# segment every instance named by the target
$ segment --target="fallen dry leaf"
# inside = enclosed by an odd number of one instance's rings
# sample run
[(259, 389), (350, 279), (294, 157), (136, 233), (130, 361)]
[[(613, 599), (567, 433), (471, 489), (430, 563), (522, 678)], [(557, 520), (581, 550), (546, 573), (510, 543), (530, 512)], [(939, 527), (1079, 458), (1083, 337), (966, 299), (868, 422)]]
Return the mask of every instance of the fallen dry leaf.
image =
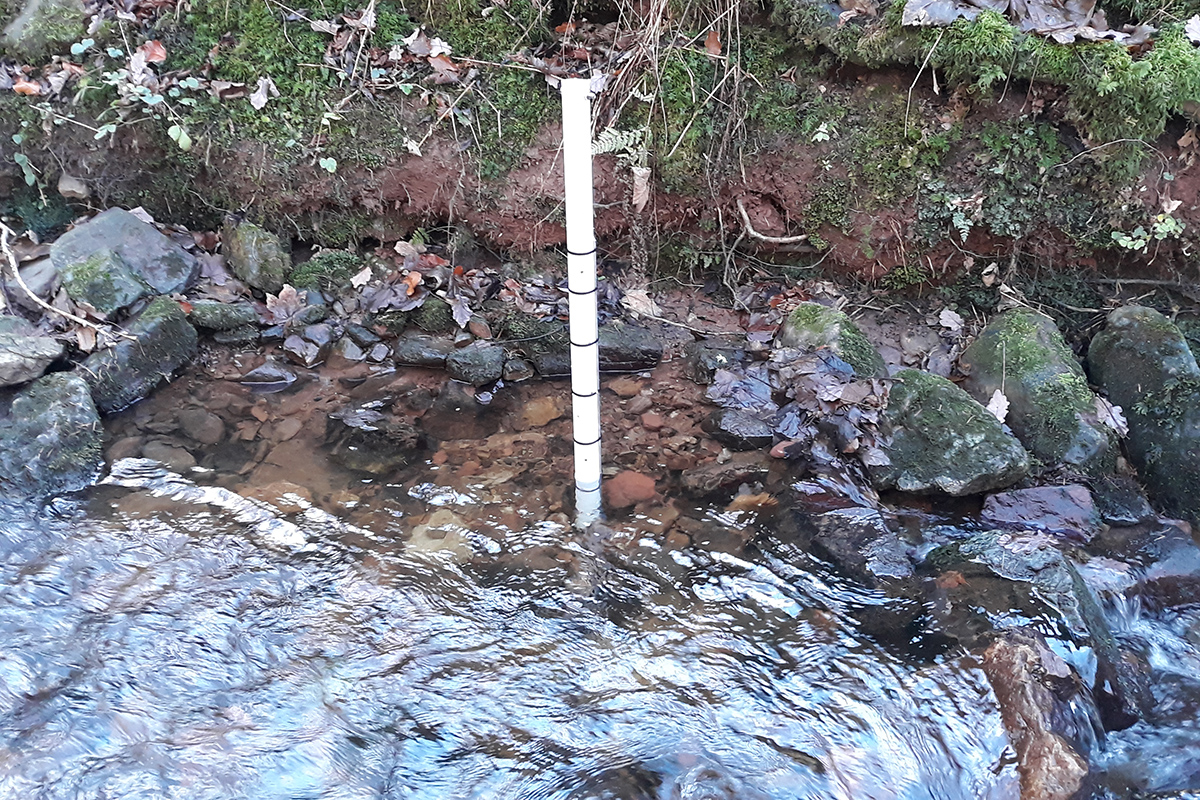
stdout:
[(372, 279), (373, 275), (372, 268), (368, 265), (351, 277), (350, 281), (352, 288), (360, 288), (366, 285)]
[(301, 297), (298, 291), (290, 285), (285, 284), (278, 295), (267, 294), (266, 305), (274, 323), (282, 323), (287, 321), (306, 306), (305, 298)]
[(415, 270), (411, 270), (403, 277), (403, 283), (407, 286), (406, 291), (406, 296), (412, 297), (422, 282), (423, 277), (421, 272)]
[(705, 50), (709, 55), (716, 56), (721, 55), (722, 48), (719, 35), (716, 30), (710, 30), (707, 35), (705, 41)]
[(18, 94), (29, 96), (41, 95), (41, 88), (39, 84), (25, 79), (19, 79), (13, 83), (13, 91)]
[(428, 57), (428, 63), (434, 69), (433, 80), (435, 84), (440, 84), (457, 83), (459, 80), (458, 68), (451, 58), (443, 54), (442, 55), (432, 56)]
[(1009, 402), (1007, 398), (1001, 390), (997, 389), (987, 404), (986, 409), (1002, 423), (1005, 421), (1009, 408)]
[(163, 44), (157, 40), (149, 40), (138, 47), (137, 52), (141, 54), (147, 63), (164, 63), (167, 57), (167, 51)]
[(1114, 404), (1104, 398), (1097, 396), (1094, 401), (1098, 420), (1111, 429), (1120, 437), (1127, 437), (1129, 430), (1128, 423), (1123, 413), (1122, 407)]
[(257, 88), (254, 93), (250, 95), (249, 100), (251, 105), (257, 110), (261, 110), (267, 103), (271, 97), (279, 97), (280, 93), (273, 80), (268, 76), (259, 78)]

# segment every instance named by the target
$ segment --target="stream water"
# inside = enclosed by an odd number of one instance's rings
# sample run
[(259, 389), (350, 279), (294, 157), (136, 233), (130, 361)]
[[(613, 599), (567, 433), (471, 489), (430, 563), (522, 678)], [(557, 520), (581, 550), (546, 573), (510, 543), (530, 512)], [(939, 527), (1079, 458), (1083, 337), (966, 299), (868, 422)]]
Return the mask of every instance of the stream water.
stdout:
[[(298, 500), (284, 513), (193, 476), (187, 480), (145, 460), (127, 460), (87, 496), (39, 507), (0, 505), (0, 797), (44, 800), (475, 798), (763, 798), (1017, 798), (1015, 760), (987, 679), (973, 658), (959, 651), (919, 659), (881, 646), (859, 631), (855, 610), (883, 602), (760, 525), (749, 547), (746, 518), (714, 509), (691, 509), (691, 544), (676, 549), (628, 524), (583, 537), (553, 519), (503, 525), (496, 510), (523, 499), (466, 485), (441, 485), (434, 468), (423, 482), (395, 488), (373, 517), (392, 524), (359, 525)], [(1159, 717), (1112, 738), (1092, 759), (1106, 771), (1109, 797), (1130, 797), (1136, 789), (1194, 789), (1200, 786), (1200, 661), (1185, 614), (1153, 621), (1127, 605), (1111, 612), (1122, 634), (1144, 640), (1155, 669)], [(407, 521), (434, 508), (457, 515), (438, 535), (415, 535)]]

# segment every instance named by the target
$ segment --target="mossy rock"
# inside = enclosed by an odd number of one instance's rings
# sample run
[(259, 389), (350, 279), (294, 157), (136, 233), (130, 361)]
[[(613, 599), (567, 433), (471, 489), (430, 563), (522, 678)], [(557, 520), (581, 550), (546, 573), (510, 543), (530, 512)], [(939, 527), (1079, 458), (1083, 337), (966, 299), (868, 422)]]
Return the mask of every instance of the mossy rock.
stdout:
[(1180, 330), (1160, 313), (1147, 307), (1129, 306), (1113, 310), (1108, 316), (1106, 329), (1094, 338), (1087, 353), (1090, 374), (1112, 402), (1123, 408), (1130, 427), (1125, 448), (1153, 498), (1171, 513), (1182, 515), (1194, 522), (1200, 522), (1200, 403), (1200, 369)]
[(818, 303), (804, 301), (786, 318), (777, 336), (779, 346), (810, 350), (827, 347), (853, 367), (860, 377), (883, 376), (886, 370), (884, 361), (874, 346), (850, 319), (846, 314)]
[[(51, 245), (50, 257), (53, 264), (64, 276), (78, 269), (80, 284), (103, 278), (98, 274), (109, 270), (113, 275), (126, 270), (159, 295), (185, 291), (199, 274), (199, 262), (189, 253), (154, 227), (122, 208), (110, 208), (67, 232)], [(104, 262), (76, 268), (79, 263), (88, 261), (99, 255)], [(109, 251), (119, 258), (104, 256), (105, 251)]]
[(36, 380), (6, 403), (0, 399), (0, 492), (9, 496), (43, 496), (82, 489), (91, 483), (102, 463), (102, 428), (87, 385), (77, 373), (53, 373)]
[(283, 247), (278, 236), (253, 223), (243, 222), (235, 226), (227, 225), (223, 232), (223, 249), (231, 269), (238, 278), (253, 288), (275, 295), (280, 291), (291, 268), (290, 257)]
[(157, 297), (129, 326), (126, 332), (135, 337), (132, 341), (123, 339), (110, 349), (93, 353), (80, 365), (97, 407), (103, 414), (118, 411), (149, 395), (154, 388), (189, 360), (196, 353), (197, 337), (195, 329), (190, 325), (178, 303), (167, 297)]
[(409, 313), (409, 321), (417, 327), (428, 333), (438, 334), (449, 333), (457, 327), (449, 303), (440, 297), (430, 294), (420, 306)]
[(192, 302), (188, 320), (195, 326), (213, 331), (228, 331), (247, 326), (256, 326), (259, 320), (258, 313), (250, 303), (224, 303), (219, 301), (201, 299)]
[(95, 252), (86, 259), (69, 264), (60, 270), (64, 287), (71, 299), (77, 303), (86, 303), (107, 317), (142, 298), (154, 294), (154, 290), (133, 272), (118, 253), (108, 249)]
[(293, 269), (287, 278), (287, 283), (297, 288), (314, 288), (323, 291), (335, 291), (347, 287), (352, 277), (362, 269), (363, 261), (358, 255), (345, 251), (324, 251)]
[(968, 377), (962, 387), (980, 403), (988, 403), (996, 391), (1001, 390), (1009, 402), (1008, 424), (1027, 449), (1045, 464), (1067, 464), (1097, 473), (1110, 472), (1115, 465), (1116, 443), (1113, 433), (1097, 420), (1095, 396), (1089, 387), (1082, 370), (1053, 320), (1030, 309), (1014, 309), (996, 317), (960, 357), (960, 365)]
[(872, 478), (878, 487), (922, 494), (939, 493), (958, 496), (980, 493), (1009, 486), (1025, 477), (1029, 469), (1028, 456), (1018, 440), (1003, 430), (998, 420), (963, 390), (944, 378), (916, 370), (903, 370), (895, 376), (884, 418), (892, 437), (885, 450), (891, 461), (889, 465), (871, 468)]
[(0, 40), (6, 53), (26, 61), (37, 62), (59, 53), (65, 53), (71, 44), (83, 38), (86, 32), (86, 13), (83, 0), (26, 0), (21, 10), (7, 25)]

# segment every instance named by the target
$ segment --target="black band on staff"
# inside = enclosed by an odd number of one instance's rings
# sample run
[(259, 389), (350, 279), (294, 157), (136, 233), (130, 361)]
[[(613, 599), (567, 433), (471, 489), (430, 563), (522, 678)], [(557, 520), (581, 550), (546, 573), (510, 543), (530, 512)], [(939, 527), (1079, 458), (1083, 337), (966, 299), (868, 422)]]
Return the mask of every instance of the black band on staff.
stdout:
[(572, 396), (580, 398), (585, 398), (594, 397), (598, 395), (598, 391), (587, 393), (582, 393), (576, 392), (572, 389)]
[(576, 492), (583, 492), (587, 493), (600, 491), (601, 487), (597, 486), (593, 488), (586, 488), (580, 487), (577, 483), (576, 488)]
[(593, 254), (597, 252), (598, 247), (594, 246), (591, 250), (583, 252), (575, 252), (567, 248), (567, 253), (572, 256), (588, 256)]
[(597, 293), (598, 289), (598, 286), (589, 290), (583, 291), (576, 291), (568, 287), (568, 292), (573, 295), (580, 296), (584, 296)]
[(572, 346), (585, 348), (594, 346), (598, 345), (598, 336), (593, 342), (585, 344), (579, 344), (574, 342), (570, 342)]
[(597, 444), (601, 441), (601, 437), (598, 436), (595, 440), (588, 442), (582, 442), (577, 439), (574, 439), (574, 444), (582, 446), (589, 446)]

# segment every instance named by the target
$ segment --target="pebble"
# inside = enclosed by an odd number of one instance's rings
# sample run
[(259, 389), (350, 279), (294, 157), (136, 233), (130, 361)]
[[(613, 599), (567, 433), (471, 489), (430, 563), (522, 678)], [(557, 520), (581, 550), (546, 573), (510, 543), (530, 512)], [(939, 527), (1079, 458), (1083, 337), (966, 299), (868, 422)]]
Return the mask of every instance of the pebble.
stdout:
[(224, 438), (225, 426), (220, 417), (202, 408), (189, 408), (179, 412), (178, 421), (180, 428), (192, 439), (202, 444), (209, 445), (217, 444)]

